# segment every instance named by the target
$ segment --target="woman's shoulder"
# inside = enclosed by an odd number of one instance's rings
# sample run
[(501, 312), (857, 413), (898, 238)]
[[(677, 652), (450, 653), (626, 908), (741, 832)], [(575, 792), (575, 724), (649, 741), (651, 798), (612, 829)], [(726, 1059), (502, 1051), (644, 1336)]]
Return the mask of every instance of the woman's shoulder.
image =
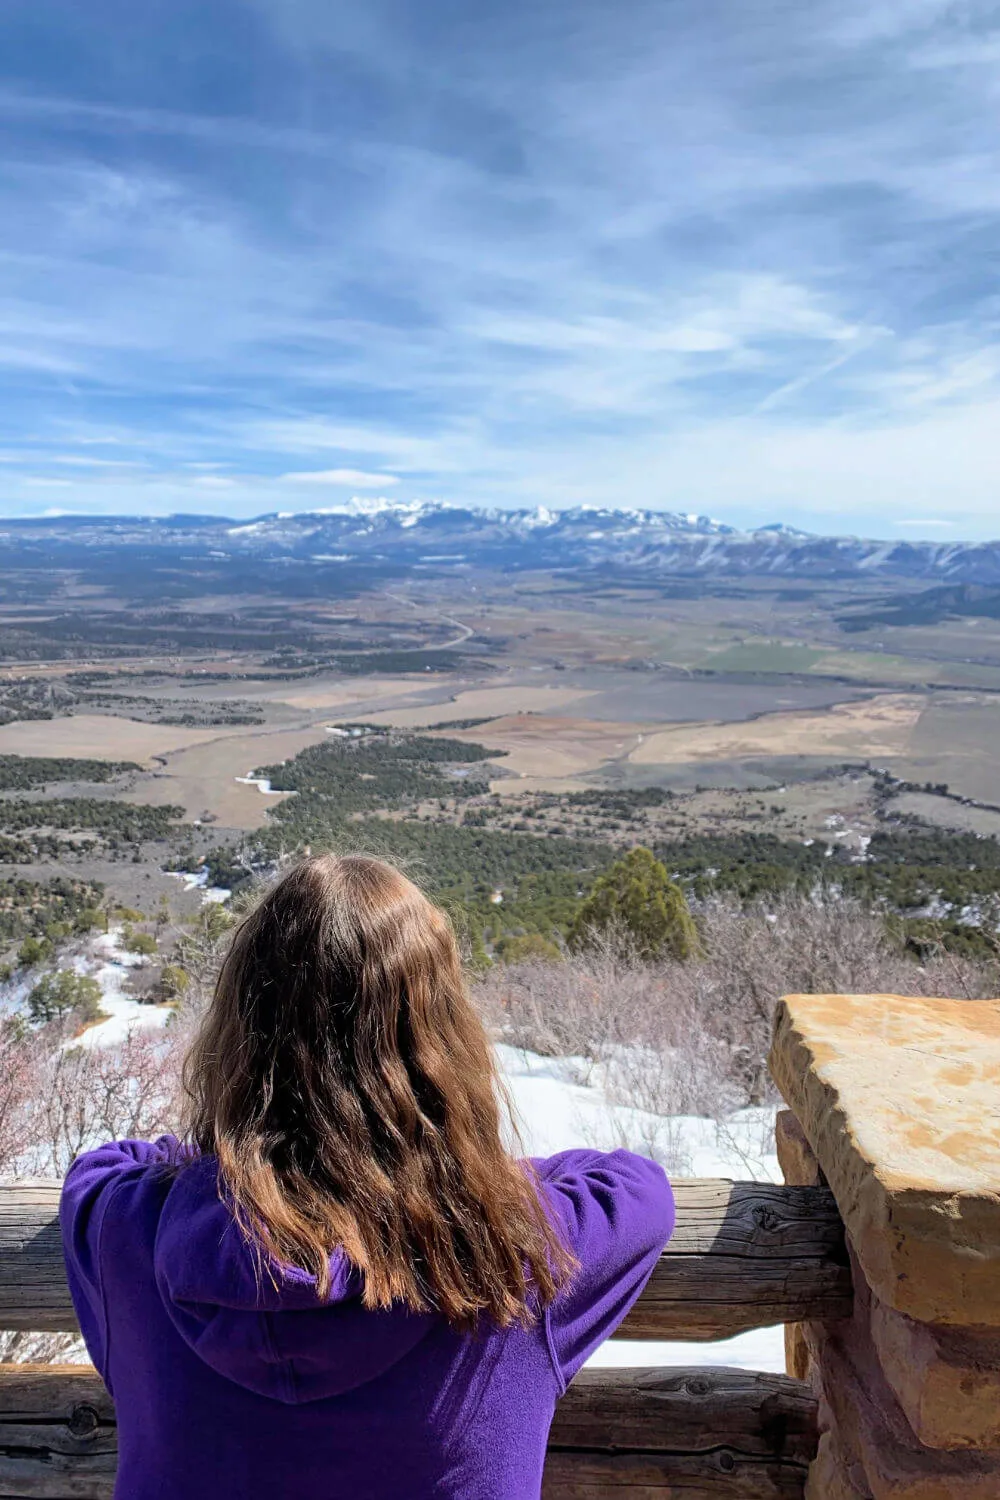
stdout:
[(533, 1158), (530, 1163), (547, 1204), (556, 1217), (577, 1257), (586, 1252), (589, 1244), (613, 1239), (665, 1244), (674, 1226), (674, 1197), (663, 1167), (649, 1158), (624, 1149), (605, 1151), (582, 1148), (564, 1151), (547, 1158)]
[(119, 1191), (126, 1183), (141, 1181), (151, 1174), (171, 1174), (186, 1163), (197, 1159), (197, 1154), (172, 1135), (164, 1135), (154, 1140), (126, 1139), (110, 1141), (79, 1154), (69, 1168), (62, 1186), (60, 1214), (65, 1229), (67, 1220), (79, 1214), (104, 1216), (111, 1200), (119, 1197)]
[(585, 1188), (589, 1191), (634, 1192), (645, 1193), (670, 1190), (664, 1169), (653, 1159), (622, 1148), (604, 1151), (592, 1148), (572, 1148), (547, 1157), (534, 1157), (529, 1160), (538, 1180), (555, 1188), (572, 1189), (574, 1185)]
[(65, 1184), (83, 1177), (117, 1176), (122, 1173), (150, 1167), (166, 1167), (180, 1165), (197, 1154), (174, 1135), (164, 1134), (154, 1140), (132, 1139), (113, 1140), (82, 1152), (75, 1158), (66, 1175)]

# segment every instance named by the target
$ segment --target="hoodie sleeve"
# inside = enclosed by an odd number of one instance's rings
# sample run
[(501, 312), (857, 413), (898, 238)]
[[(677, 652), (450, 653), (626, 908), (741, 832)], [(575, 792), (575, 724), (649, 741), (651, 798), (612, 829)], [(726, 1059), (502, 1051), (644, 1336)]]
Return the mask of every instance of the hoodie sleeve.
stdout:
[(662, 1168), (651, 1160), (620, 1149), (609, 1153), (577, 1149), (534, 1164), (548, 1202), (579, 1265), (545, 1313), (550, 1349), (560, 1383), (565, 1387), (596, 1348), (612, 1334), (640, 1295), (673, 1231), (675, 1215), (673, 1194)]
[(114, 1141), (77, 1157), (66, 1174), (61, 1195), (59, 1214), (68, 1283), (87, 1349), (100, 1375), (107, 1381), (108, 1333), (101, 1264), (101, 1240), (105, 1215), (118, 1187), (144, 1168), (172, 1161), (178, 1146), (174, 1136), (164, 1136), (153, 1142), (130, 1140)]

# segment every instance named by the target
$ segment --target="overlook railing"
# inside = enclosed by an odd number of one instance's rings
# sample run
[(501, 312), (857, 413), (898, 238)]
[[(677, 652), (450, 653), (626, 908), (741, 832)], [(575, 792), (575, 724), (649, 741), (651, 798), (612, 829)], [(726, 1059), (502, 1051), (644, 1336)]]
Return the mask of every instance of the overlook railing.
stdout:
[[(550, 1438), (544, 1493), (548, 1500), (682, 1500), (745, 1496), (747, 1500), (800, 1500), (817, 1446), (817, 1402), (807, 1382), (775, 1374), (687, 1367), (584, 1370), (559, 1405)], [(616, 1338), (705, 1341), (779, 1323), (828, 1323), (851, 1316), (851, 1276), (842, 1223), (832, 1193), (823, 1186), (771, 1186), (711, 1180), (676, 1181), (677, 1229), (641, 1298), (618, 1331)], [(0, 1365), (0, 1500), (104, 1500), (112, 1491), (116, 1460), (114, 1408), (92, 1367)], [(50, 1183), (0, 1185), (0, 1330), (63, 1332), (78, 1328), (65, 1281), (56, 1214), (59, 1188)]]
[[(699, 1367), (584, 1370), (562, 1399), (552, 1428), (544, 1488), (546, 1500), (996, 1500), (1000, 1495), (1000, 1003), (873, 996), (788, 996), (778, 1010), (770, 1070), (791, 1109), (778, 1115), (777, 1150), (787, 1186), (694, 1180), (676, 1182), (677, 1231), (617, 1338), (708, 1341), (784, 1322), (789, 1376)], [(113, 1405), (90, 1367), (0, 1365), (0, 1500), (105, 1500), (114, 1483), (116, 1439)], [(64, 1276), (53, 1183), (0, 1186), (0, 1330), (72, 1331), (76, 1325)]]

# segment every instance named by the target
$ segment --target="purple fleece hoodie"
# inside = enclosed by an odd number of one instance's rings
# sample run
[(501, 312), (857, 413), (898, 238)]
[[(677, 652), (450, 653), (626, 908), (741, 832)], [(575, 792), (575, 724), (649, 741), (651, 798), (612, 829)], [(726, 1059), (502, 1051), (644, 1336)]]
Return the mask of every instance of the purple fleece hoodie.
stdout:
[(218, 1195), (216, 1159), (206, 1156), (175, 1171), (165, 1170), (177, 1143), (168, 1136), (154, 1143), (122, 1140), (78, 1157), (66, 1177), (60, 1213), (69, 1283), (87, 1347), (117, 1406), (120, 1455), (115, 1500), (537, 1500), (554, 1404), (590, 1354), (611, 1334), (638, 1297), (674, 1227), (673, 1195), (660, 1167), (628, 1152), (569, 1151), (535, 1163), (548, 1203), (580, 1262), (580, 1270), (532, 1328), (456, 1333), (438, 1315), (364, 1310), (358, 1273), (335, 1251), (330, 1299), (318, 1306), (313, 1281), (292, 1269), (257, 1278), (253, 1254)]

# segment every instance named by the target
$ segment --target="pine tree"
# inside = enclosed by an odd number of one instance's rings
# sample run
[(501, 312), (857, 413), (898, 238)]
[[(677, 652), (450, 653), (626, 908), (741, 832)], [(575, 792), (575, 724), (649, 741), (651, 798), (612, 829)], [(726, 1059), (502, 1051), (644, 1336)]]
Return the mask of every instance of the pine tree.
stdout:
[(62, 970), (42, 976), (28, 996), (29, 1014), (34, 1022), (47, 1022), (55, 1020), (71, 1011), (76, 1012), (81, 1020), (88, 1022), (95, 1020), (100, 1016), (101, 987), (92, 976), (80, 975), (70, 970)]
[(574, 917), (568, 936), (570, 947), (585, 947), (601, 934), (625, 936), (634, 945), (640, 957), (650, 959), (668, 956), (680, 959), (690, 958), (699, 948), (697, 930), (682, 889), (671, 879), (664, 865), (647, 849), (641, 846), (632, 849), (599, 877)]

